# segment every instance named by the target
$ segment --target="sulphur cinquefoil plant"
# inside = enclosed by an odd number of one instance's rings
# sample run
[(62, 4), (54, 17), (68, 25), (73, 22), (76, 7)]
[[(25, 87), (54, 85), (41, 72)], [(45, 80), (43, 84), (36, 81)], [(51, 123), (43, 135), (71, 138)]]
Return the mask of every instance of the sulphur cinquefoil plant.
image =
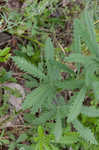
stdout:
[[(99, 73), (98, 68), (99, 70), (99, 48), (96, 42), (96, 37), (93, 22), (87, 10), (85, 10), (81, 15), (80, 19), (75, 19), (74, 24), (74, 33), (73, 48), (73, 52), (70, 56), (65, 58), (66, 63), (69, 62), (73, 62), (77, 68), (78, 72), (77, 75), (69, 68), (64, 64), (60, 62), (55, 60), (55, 50), (52, 43), (50, 37), (46, 41), (44, 51), (44, 60), (38, 67), (32, 64), (24, 58), (17, 56), (13, 57), (14, 62), (18, 65), (19, 68), (30, 75), (39, 79), (38, 87), (34, 89), (31, 93), (27, 95), (22, 106), (23, 110), (30, 109), (34, 114), (40, 110), (41, 110), (40, 117), (33, 120), (33, 124), (38, 125), (45, 124), (47, 120), (55, 120), (55, 123), (53, 127), (53, 133), (55, 137), (55, 142), (57, 143), (70, 144), (75, 143), (80, 140), (79, 136), (89, 143), (98, 145), (98, 142), (95, 137), (91, 130), (83, 125), (80, 119), (79, 120), (79, 115), (82, 114), (89, 117), (99, 117), (99, 109), (94, 106), (88, 106), (82, 105), (85, 99), (91, 92), (98, 105), (99, 101)], [(77, 138), (73, 138), (76, 136), (70, 132), (67, 134), (63, 134), (63, 119), (67, 118), (67, 124), (72, 124), (78, 133)], [(70, 102), (65, 102), (63, 97), (59, 94), (63, 90), (68, 90), (66, 91), (72, 90), (74, 95), (69, 101)], [(61, 72), (65, 72), (69, 74), (69, 77), (64, 81), (61, 75)], [(82, 44), (86, 45), (88, 53), (87, 56), (82, 49)], [(69, 140), (68, 138), (69, 135)]]

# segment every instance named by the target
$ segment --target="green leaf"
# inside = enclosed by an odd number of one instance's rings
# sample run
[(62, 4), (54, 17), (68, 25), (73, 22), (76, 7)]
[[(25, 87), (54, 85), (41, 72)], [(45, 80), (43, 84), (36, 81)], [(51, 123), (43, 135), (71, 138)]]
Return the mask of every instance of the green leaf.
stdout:
[(75, 53), (77, 54), (72, 54), (68, 57), (65, 58), (65, 61), (70, 62), (81, 63), (83, 65), (89, 64), (89, 62), (90, 62), (92, 58), (95, 58), (92, 56), (85, 56), (81, 54)]
[(0, 142), (3, 144), (8, 145), (10, 143), (9, 140), (5, 139), (0, 139)]
[(56, 142), (60, 142), (59, 141), (62, 135), (62, 125), (61, 118), (59, 110), (57, 110), (56, 121), (54, 132)]
[(45, 46), (45, 51), (44, 49), (46, 61), (53, 60), (54, 60), (54, 48), (50, 38), (49, 37), (46, 41)]
[(39, 118), (34, 119), (33, 122), (34, 125), (38, 125), (39, 123), (39, 125), (44, 124), (47, 120), (52, 119), (50, 118), (54, 115), (54, 111), (49, 111), (51, 112), (45, 112), (40, 114)]
[(61, 137), (61, 138), (59, 142), (60, 144), (64, 144), (69, 145), (77, 142), (78, 140), (79, 142), (79, 135), (75, 132), (69, 132), (65, 133), (65, 135)]
[(18, 138), (16, 142), (19, 143), (23, 142), (24, 141), (28, 138), (27, 134), (23, 133), (24, 134), (21, 134)]
[(31, 62), (26, 61), (26, 59), (22, 57), (15, 56), (14, 58), (13, 56), (13, 61), (17, 64), (20, 69), (24, 71), (33, 75), (35, 75), (33, 76), (41, 79), (45, 78), (45, 76), (37, 67), (30, 63)]
[(74, 101), (74, 102), (71, 107), (70, 110), (70, 112), (68, 116), (68, 120), (66, 121), (71, 122), (75, 119), (76, 119), (76, 117), (80, 114), (81, 110), (81, 107), (85, 97), (86, 91), (87, 90), (86, 87), (83, 87), (78, 94), (75, 100)]
[(57, 61), (54, 60), (50, 62), (53, 62), (53, 66), (54, 65), (61, 71), (67, 72), (71, 74), (75, 74), (73, 70), (69, 68), (66, 64), (63, 64)]
[(87, 9), (85, 9), (82, 14), (81, 17), (81, 18), (79, 22), (79, 30), (82, 38), (88, 47), (88, 48), (93, 54), (98, 55), (99, 55), (99, 47), (97, 43), (96, 42), (96, 36), (93, 23), (92, 16), (91, 18)]
[(63, 82), (61, 81), (57, 81), (56, 84), (57, 87), (62, 89), (62, 90), (66, 89), (67, 90), (71, 90), (78, 89), (82, 87), (83, 87), (84, 83), (84, 80), (64, 80)]
[(38, 110), (41, 106), (42, 104), (43, 106), (44, 101), (46, 104), (47, 101), (51, 103), (52, 102), (54, 97), (56, 93), (55, 89), (54, 88), (49, 86), (50, 85), (44, 84), (40, 86), (38, 87), (40, 88), (37, 88), (34, 90), (29, 94), (27, 96), (22, 106), (22, 107), (24, 110), (28, 108), (31, 108), (32, 106), (32, 112), (34, 113), (38, 111)]
[(95, 72), (99, 67), (95, 62), (91, 62), (93, 63), (90, 63), (86, 65), (85, 74), (85, 80), (86, 86), (92, 86), (93, 81), (92, 83), (93, 80), (93, 77)]
[(39, 144), (40, 143), (36, 144), (35, 150), (41, 150), (39, 148)]
[(37, 88), (31, 92), (31, 93), (27, 95), (25, 100), (22, 106), (22, 107), (24, 110), (28, 108), (33, 107), (35, 109), (36, 106), (38, 110), (38, 108), (39, 108), (42, 102), (42, 101), (46, 100), (43, 98), (46, 98), (46, 94), (48, 97), (47, 92), (48, 94), (48, 86), (44, 85), (42, 85), (38, 88)]
[(12, 142), (9, 144), (9, 149), (7, 150), (14, 150), (16, 146), (16, 143)]
[(91, 106), (90, 107), (84, 106), (82, 106), (81, 111), (81, 113), (89, 117), (99, 117), (99, 109)]
[(74, 21), (74, 26), (73, 39), (73, 43), (72, 48), (74, 52), (79, 53), (81, 52), (81, 49), (80, 36), (78, 28), (79, 30), (79, 21), (80, 20), (76, 19)]
[(63, 105), (61, 106), (62, 105), (58, 106), (58, 107), (61, 117), (62, 118), (63, 118), (67, 117), (69, 113), (70, 105), (66, 104)]
[(93, 134), (90, 129), (83, 126), (78, 120), (75, 120), (72, 122), (75, 128), (75, 130), (76, 128), (82, 138), (84, 138), (85, 141), (90, 142), (90, 144), (98, 144)]
[(0, 57), (4, 57), (4, 56), (8, 55), (8, 54), (11, 49), (8, 47), (7, 47), (2, 50), (0, 50)]
[(46, 144), (44, 144), (44, 149), (47, 150), (53, 150)]
[(93, 89), (95, 96), (96, 99), (99, 103), (99, 81), (94, 81), (92, 84)]
[(55, 145), (50, 144), (52, 149), (50, 150), (58, 150), (60, 149), (54, 146)]

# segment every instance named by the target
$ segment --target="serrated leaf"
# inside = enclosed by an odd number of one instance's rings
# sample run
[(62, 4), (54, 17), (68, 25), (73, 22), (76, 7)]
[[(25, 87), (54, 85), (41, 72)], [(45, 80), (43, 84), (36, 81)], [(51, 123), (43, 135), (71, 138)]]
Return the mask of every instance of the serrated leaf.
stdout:
[(49, 111), (51, 112), (45, 112), (40, 115), (39, 118), (37, 118), (33, 120), (33, 124), (37, 124), (36, 125), (40, 124), (44, 124), (47, 120), (51, 119), (51, 116), (54, 115), (54, 111)]
[(93, 89), (95, 96), (96, 99), (99, 103), (99, 81), (94, 81), (92, 84)]
[(80, 63), (84, 65), (89, 64), (90, 60), (91, 62), (92, 56), (85, 56), (81, 54), (75, 53), (77, 54), (72, 54), (68, 57), (65, 58), (65, 61), (70, 62)]
[(65, 133), (65, 135), (61, 137), (61, 138), (59, 142), (60, 144), (64, 144), (69, 145), (77, 142), (78, 140), (79, 142), (79, 135), (75, 132), (69, 132)]
[(91, 106), (90, 107), (84, 106), (82, 106), (81, 111), (81, 113), (89, 117), (99, 117), (99, 109)]
[(86, 65), (85, 74), (85, 80), (86, 86), (92, 86), (92, 83), (94, 82), (92, 82), (95, 71), (99, 68), (97, 64), (95, 62), (91, 62), (93, 63), (90, 63)]
[(79, 53), (81, 52), (81, 49), (80, 36), (78, 28), (79, 30), (79, 21), (80, 20), (76, 19), (74, 21), (74, 26), (73, 39), (73, 43), (72, 48), (74, 52)]
[(56, 142), (58, 142), (60, 139), (62, 135), (62, 125), (61, 118), (59, 110), (57, 110), (56, 121), (54, 132)]
[(54, 48), (50, 38), (49, 37), (46, 41), (45, 46), (45, 51), (44, 49), (46, 61), (53, 60), (54, 60)]
[(27, 134), (23, 133), (24, 134), (21, 134), (18, 138), (16, 142), (19, 143), (24, 141), (28, 138)]
[(41, 86), (38, 88), (37, 88), (31, 92), (31, 93), (27, 95), (25, 100), (22, 106), (22, 107), (24, 110), (33, 106), (35, 109), (36, 103), (38, 107), (40, 107), (40, 103), (38, 102), (41, 102), (41, 98), (45, 98), (41, 96), (45, 96), (46, 94), (45, 93), (49, 90), (46, 88), (49, 88), (45, 86), (47, 85), (43, 85)]
[(85, 96), (87, 90), (86, 87), (83, 87), (78, 94), (75, 100), (74, 101), (74, 102), (71, 107), (70, 109), (70, 113), (69, 113), (67, 121), (70, 122), (72, 122), (75, 118), (76, 120), (76, 117), (80, 114), (81, 110), (81, 107), (84, 100)]
[(90, 142), (90, 144), (98, 144), (93, 134), (90, 129), (85, 127), (76, 119), (77, 120), (75, 120), (72, 122), (75, 128), (79, 133), (82, 138), (84, 138), (85, 141)]
[(57, 61), (54, 60), (50, 62), (53, 62), (53, 66), (54, 64), (60, 71), (64, 71), (70, 73), (71, 74), (75, 74), (73, 70), (69, 68), (66, 64), (63, 64)]
[(67, 90), (71, 90), (78, 89), (82, 87), (83, 87), (84, 83), (84, 80), (64, 80), (63, 82), (61, 81), (57, 81), (56, 84), (57, 87), (62, 89), (62, 90), (66, 89)]
[(84, 41), (88, 47), (88, 48), (91, 52), (92, 53), (99, 56), (99, 47), (97, 43), (96, 42), (96, 36), (93, 23), (92, 16), (91, 18), (87, 9), (85, 9), (82, 14), (81, 17), (79, 25), (79, 28), (80, 34)]
[(22, 107), (24, 110), (28, 108), (31, 108), (32, 106), (32, 113), (33, 113), (37, 112), (40, 107), (42, 107), (40, 106), (44, 104), (42, 103), (49, 101), (51, 103), (55, 95), (55, 93), (56, 93), (54, 88), (52, 88), (48, 85), (44, 84), (45, 85), (42, 85), (38, 88), (34, 90), (29, 94), (27, 96), (22, 106)]
[(45, 78), (45, 75), (35, 66), (29, 62), (24, 58), (22, 57), (14, 56), (13, 59), (13, 61), (17, 64), (20, 69), (31, 74), (35, 77), (42, 79)]

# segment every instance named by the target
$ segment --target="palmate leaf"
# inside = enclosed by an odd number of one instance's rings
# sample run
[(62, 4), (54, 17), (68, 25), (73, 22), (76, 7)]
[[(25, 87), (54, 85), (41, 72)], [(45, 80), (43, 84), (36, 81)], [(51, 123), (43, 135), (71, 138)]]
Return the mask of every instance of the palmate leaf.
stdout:
[(90, 142), (90, 144), (97, 144), (97, 142), (93, 134), (90, 129), (85, 127), (76, 119), (77, 120), (75, 120), (72, 122), (74, 126), (74, 127), (79, 133), (82, 138), (84, 138), (85, 141)]
[(34, 76), (35, 77), (42, 79), (46, 78), (45, 77), (45, 75), (35, 66), (29, 62), (24, 58), (22, 57), (14, 56), (13, 59), (13, 61), (17, 64), (20, 69)]
[(76, 120), (76, 117), (80, 114), (83, 101), (84, 101), (85, 95), (87, 90), (86, 87), (83, 87), (78, 94), (75, 100), (74, 101), (74, 102), (71, 107), (70, 109), (70, 113), (69, 113), (67, 121), (70, 122), (72, 122), (75, 118)]
[(89, 117), (99, 117), (99, 109), (91, 106), (89, 107), (85, 106), (82, 106), (81, 109), (81, 113)]

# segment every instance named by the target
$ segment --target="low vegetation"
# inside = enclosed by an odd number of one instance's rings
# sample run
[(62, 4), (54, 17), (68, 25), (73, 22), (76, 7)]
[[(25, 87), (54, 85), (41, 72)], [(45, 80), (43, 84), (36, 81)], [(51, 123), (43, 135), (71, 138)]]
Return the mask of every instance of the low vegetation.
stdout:
[(98, 28), (99, 18), (99, 5), (97, 0), (88, 1), (76, 0), (37, 0), (33, 1), (21, 0), (20, 1), (16, 0), (2, 0), (0, 8), (0, 39), (0, 82), (0, 149), (3, 150), (99, 150), (99, 71), (99, 26)]

